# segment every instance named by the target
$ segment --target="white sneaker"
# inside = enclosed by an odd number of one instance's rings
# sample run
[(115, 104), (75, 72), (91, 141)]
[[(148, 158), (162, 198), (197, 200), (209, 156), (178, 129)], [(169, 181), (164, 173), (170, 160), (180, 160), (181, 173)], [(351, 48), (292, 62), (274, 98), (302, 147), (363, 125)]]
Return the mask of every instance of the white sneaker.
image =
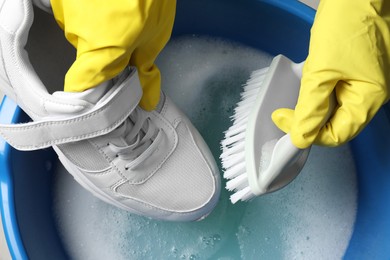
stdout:
[(180, 221), (187, 221), (200, 219), (207, 215), (216, 205), (220, 191), (220, 179), (215, 162), (207, 146), (197, 131), (188, 120), (175, 106), (168, 97), (162, 96), (159, 111), (147, 112), (138, 107), (133, 112), (123, 123), (120, 127), (108, 134), (83, 141), (65, 144), (54, 147), (60, 159), (68, 171), (73, 174), (76, 180), (95, 195), (105, 201), (116, 206), (138, 214), (160, 219)]
[(33, 16), (31, 0), (5, 0), (0, 8), (0, 41), (1, 45), (0, 88), (9, 97), (15, 100), (20, 107), (32, 118), (34, 122), (14, 125), (0, 125), (0, 135), (18, 150), (32, 150), (53, 147), (62, 163), (80, 184), (99, 198), (111, 204), (134, 213), (158, 219), (177, 221), (189, 221), (201, 219), (210, 213), (218, 201), (220, 190), (220, 177), (212, 154), (200, 135), (183, 113), (163, 94), (157, 109), (148, 113), (137, 106), (142, 94), (136, 70), (129, 68), (116, 78), (97, 87), (81, 93), (67, 93), (60, 91), (50, 94), (37, 75), (28, 58), (25, 47)]

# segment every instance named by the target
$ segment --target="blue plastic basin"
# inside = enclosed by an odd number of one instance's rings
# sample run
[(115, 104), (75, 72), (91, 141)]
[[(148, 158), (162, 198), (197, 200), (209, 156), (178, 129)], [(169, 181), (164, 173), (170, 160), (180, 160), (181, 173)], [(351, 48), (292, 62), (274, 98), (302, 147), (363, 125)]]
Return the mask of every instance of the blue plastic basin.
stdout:
[[(315, 11), (293, 0), (178, 0), (177, 15), (174, 30), (174, 36), (189, 34), (209, 35), (236, 41), (273, 54), (282, 53), (297, 62), (304, 60), (307, 54), (310, 31)], [(53, 171), (57, 162), (56, 156), (51, 149), (32, 152), (21, 152), (13, 149), (0, 138), (0, 161), (1, 213), (6, 239), (13, 259), (66, 259), (67, 256), (55, 226), (52, 210), (51, 190)], [(358, 175), (358, 209), (353, 234), (345, 255), (345, 259), (390, 259), (390, 209), (389, 205), (390, 195), (390, 107), (384, 106), (366, 128), (351, 144)], [(28, 117), (8, 98), (4, 98), (0, 108), (0, 122), (5, 123), (13, 123), (29, 121)]]

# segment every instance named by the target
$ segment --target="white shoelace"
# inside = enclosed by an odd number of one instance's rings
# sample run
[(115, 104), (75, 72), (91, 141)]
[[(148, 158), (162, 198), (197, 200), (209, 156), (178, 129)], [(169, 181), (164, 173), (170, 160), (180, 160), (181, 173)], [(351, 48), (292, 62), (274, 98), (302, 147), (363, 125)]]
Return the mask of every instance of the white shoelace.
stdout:
[(123, 124), (116, 129), (113, 133), (122, 137), (126, 144), (125, 146), (117, 145), (112, 143), (108, 143), (109, 146), (117, 155), (121, 159), (129, 162), (125, 165), (125, 169), (128, 170), (134, 169), (154, 152), (161, 141), (164, 133), (152, 123), (148, 113), (137, 107), (131, 115), (125, 120)]

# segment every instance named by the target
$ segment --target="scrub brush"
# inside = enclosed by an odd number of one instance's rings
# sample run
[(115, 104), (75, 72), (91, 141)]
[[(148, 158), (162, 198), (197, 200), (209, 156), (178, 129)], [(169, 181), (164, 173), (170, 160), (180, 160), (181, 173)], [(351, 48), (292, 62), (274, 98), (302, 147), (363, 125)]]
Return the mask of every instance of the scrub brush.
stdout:
[(270, 67), (254, 71), (244, 87), (244, 91), (241, 94), (241, 101), (237, 104), (232, 117), (233, 124), (225, 133), (225, 139), (221, 141), (222, 150), (221, 159), (224, 170), (224, 178), (229, 180), (226, 184), (226, 189), (236, 192), (229, 198), (233, 204), (240, 200), (245, 201), (252, 199), (256, 196), (275, 191), (290, 183), (299, 173), (305, 164), (310, 148), (304, 149), (299, 149), (292, 144), (289, 135), (282, 132), (275, 126), (271, 118), (272, 112), (279, 108), (294, 108), (298, 99), (303, 63), (297, 64), (282, 55), (278, 55), (273, 60)]

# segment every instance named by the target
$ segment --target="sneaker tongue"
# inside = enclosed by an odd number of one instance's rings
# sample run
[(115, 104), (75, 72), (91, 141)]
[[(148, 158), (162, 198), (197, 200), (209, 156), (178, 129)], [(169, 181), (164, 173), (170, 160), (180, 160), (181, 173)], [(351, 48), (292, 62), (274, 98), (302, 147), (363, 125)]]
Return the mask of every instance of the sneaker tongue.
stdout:
[(112, 81), (106, 81), (95, 87), (84, 91), (82, 92), (66, 92), (60, 91), (53, 93), (53, 97), (54, 96), (58, 98), (69, 99), (82, 100), (94, 105), (105, 95), (112, 85)]
[(96, 106), (99, 101), (105, 96), (112, 86), (112, 81), (107, 81), (95, 87), (82, 92), (71, 92), (57, 91), (52, 94), (53, 98), (57, 99), (57, 102), (48, 102), (45, 106), (46, 111), (50, 113), (53, 116), (68, 116), (77, 115), (81, 113), (85, 112), (91, 109)]
[(161, 91), (160, 94), (160, 98), (159, 102), (156, 107), (155, 110), (159, 113), (160, 113), (162, 109), (165, 102), (165, 96), (164, 92)]

